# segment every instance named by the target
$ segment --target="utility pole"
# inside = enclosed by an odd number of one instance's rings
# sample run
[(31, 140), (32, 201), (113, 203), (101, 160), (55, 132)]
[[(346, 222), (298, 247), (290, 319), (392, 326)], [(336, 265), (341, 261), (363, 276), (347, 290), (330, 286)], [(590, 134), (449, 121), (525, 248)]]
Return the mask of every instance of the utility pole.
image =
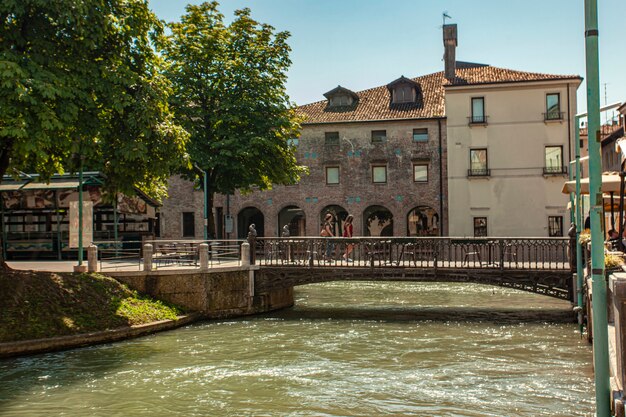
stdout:
[(611, 415), (610, 406), (609, 358), (608, 347), (607, 291), (605, 277), (604, 250), (604, 232), (601, 217), (603, 206), (601, 165), (600, 102), (598, 36), (597, 0), (585, 0), (585, 44), (587, 91), (588, 129), (590, 213), (591, 229), (591, 255), (593, 330), (593, 346), (596, 396), (596, 416), (603, 417)]

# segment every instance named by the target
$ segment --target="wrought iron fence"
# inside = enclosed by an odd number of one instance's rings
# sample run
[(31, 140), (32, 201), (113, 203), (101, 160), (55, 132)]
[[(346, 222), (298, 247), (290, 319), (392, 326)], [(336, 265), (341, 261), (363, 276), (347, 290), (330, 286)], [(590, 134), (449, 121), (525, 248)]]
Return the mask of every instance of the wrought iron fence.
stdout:
[(565, 238), (515, 238), (393, 237), (325, 238), (292, 237), (288, 238), (257, 238), (257, 263), (262, 265), (289, 266), (328, 267), (332, 266), (444, 268), (473, 268), (519, 270), (564, 270), (569, 268), (567, 249), (569, 241)]
[(119, 269), (136, 268), (141, 271), (142, 265), (142, 241), (97, 241), (92, 243), (98, 247), (98, 258), (100, 265), (100, 270), (109, 269)]
[(109, 269), (128, 269), (132, 268), (143, 269), (144, 245), (152, 244), (152, 264), (154, 269), (169, 267), (199, 268), (199, 245), (205, 242), (208, 246), (209, 266), (220, 265), (231, 263), (239, 264), (241, 259), (241, 244), (245, 241), (241, 240), (146, 240), (142, 241), (103, 241), (93, 242), (98, 248), (98, 257), (100, 265), (100, 270)]
[(190, 268), (199, 268), (199, 245), (204, 243), (208, 245), (209, 265), (210, 266), (231, 262), (239, 263), (241, 258), (241, 244), (243, 240), (216, 240), (149, 240), (144, 242), (153, 245), (153, 264), (155, 268), (170, 266), (182, 266)]

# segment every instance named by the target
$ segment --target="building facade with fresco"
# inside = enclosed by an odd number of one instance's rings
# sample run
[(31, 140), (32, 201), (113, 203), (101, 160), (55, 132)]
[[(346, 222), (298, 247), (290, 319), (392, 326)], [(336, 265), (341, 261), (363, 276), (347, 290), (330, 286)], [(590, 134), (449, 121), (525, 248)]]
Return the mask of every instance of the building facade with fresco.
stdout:
[[(341, 86), (326, 92), (323, 100), (298, 107), (297, 111), (303, 118), (301, 137), (291, 139), (299, 162), (309, 167), (310, 173), (294, 186), (278, 186), (271, 190), (244, 195), (216, 196), (214, 213), (218, 238), (245, 238), (250, 224), (254, 223), (260, 236), (279, 236), (284, 225), (289, 225), (290, 235), (317, 236), (324, 216), (329, 211), (336, 216), (335, 235), (340, 234), (343, 219), (349, 213), (354, 215), (354, 235), (363, 236), (563, 236), (569, 220), (565, 215), (567, 196), (560, 194), (560, 187), (567, 176), (567, 161), (571, 160), (574, 135), (573, 118), (576, 113), (576, 90), (582, 80), (579, 76), (534, 73), (456, 61), (457, 25), (445, 25), (443, 29), (444, 51), (444, 71), (413, 78), (400, 77), (384, 85), (357, 92)], [(181, 178), (171, 178), (170, 193), (175, 197), (165, 201), (162, 210), (161, 235), (170, 238), (201, 238), (203, 223), (203, 192)]]
[[(37, 181), (37, 177), (28, 175), (16, 180), (10, 177), (5, 177), (0, 185), (0, 224), (2, 232), (3, 251), (8, 259), (75, 259), (78, 251), (78, 193), (79, 181), (76, 175), (56, 175), (47, 183)], [(113, 198), (102, 193), (102, 184), (105, 179), (96, 172), (84, 174), (83, 189), (83, 243), (85, 247), (93, 242), (101, 243), (117, 239), (128, 242), (138, 242), (156, 237), (158, 233), (158, 225), (156, 209), (159, 204), (137, 190), (136, 195), (130, 196), (118, 194)]]

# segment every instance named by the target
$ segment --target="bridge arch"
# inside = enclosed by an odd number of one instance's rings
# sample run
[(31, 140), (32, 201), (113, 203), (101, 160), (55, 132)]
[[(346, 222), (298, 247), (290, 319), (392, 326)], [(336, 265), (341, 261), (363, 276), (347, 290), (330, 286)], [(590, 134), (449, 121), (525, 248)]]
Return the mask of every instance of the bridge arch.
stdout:
[(391, 211), (385, 207), (380, 205), (373, 205), (366, 208), (363, 213), (363, 236), (393, 236), (393, 215)]
[(436, 210), (429, 206), (425, 205), (421, 205), (413, 208), (407, 214), (407, 225), (406, 236), (436, 236), (439, 232), (439, 225), (440, 217)]
[(248, 229), (251, 224), (255, 224), (255, 228), (259, 237), (265, 236), (265, 224), (263, 212), (256, 207), (250, 206), (240, 210), (237, 216), (237, 235), (239, 239), (246, 239), (248, 234)]
[(324, 223), (324, 218), (327, 213), (331, 213), (335, 220), (333, 226), (332, 224), (334, 236), (342, 236), (343, 227), (343, 223), (349, 212), (343, 207), (339, 205), (328, 205), (321, 210), (319, 215), (320, 219), (320, 225)]
[(276, 236), (280, 236), (283, 225), (288, 225), (289, 227), (290, 236), (306, 236), (306, 215), (303, 209), (296, 205), (288, 205), (283, 207), (278, 214), (278, 228)]

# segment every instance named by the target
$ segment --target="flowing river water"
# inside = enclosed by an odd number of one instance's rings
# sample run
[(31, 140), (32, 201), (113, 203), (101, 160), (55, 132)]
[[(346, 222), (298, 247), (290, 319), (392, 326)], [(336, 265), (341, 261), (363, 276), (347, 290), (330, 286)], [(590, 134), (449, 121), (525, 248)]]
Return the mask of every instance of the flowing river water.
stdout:
[(471, 284), (342, 282), (296, 287), (296, 307), (284, 311), (241, 319), (203, 322), (175, 330), (128, 341), (68, 351), (0, 361), (0, 416), (429, 416), (592, 416), (595, 411), (591, 348), (571, 320), (571, 306), (566, 302), (513, 290)]

